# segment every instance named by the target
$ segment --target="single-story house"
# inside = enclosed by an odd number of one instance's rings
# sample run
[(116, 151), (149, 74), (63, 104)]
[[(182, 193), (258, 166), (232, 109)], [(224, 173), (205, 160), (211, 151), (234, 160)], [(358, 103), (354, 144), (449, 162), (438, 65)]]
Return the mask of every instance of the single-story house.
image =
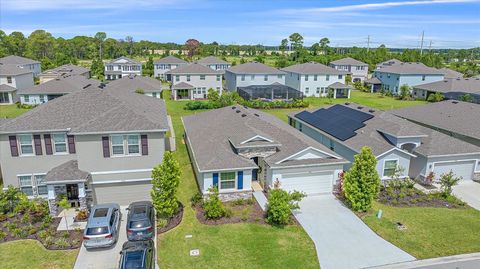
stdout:
[(230, 106), (200, 113), (182, 118), (185, 129), (185, 139), (192, 163), (200, 192), (208, 195), (208, 189), (213, 186), (217, 186), (223, 200), (227, 200), (249, 196), (252, 192), (252, 188), (267, 190), (277, 186), (289, 191), (297, 190), (310, 194), (331, 193), (335, 184), (347, 161), (326, 147), (291, 127), (273, 115), (241, 106)]
[(90, 69), (84, 67), (71, 64), (66, 64), (43, 72), (42, 73), (38, 75), (40, 84), (44, 83), (51, 80), (58, 78), (56, 77), (73, 76), (82, 76), (88, 79), (91, 77), (90, 73)]
[(451, 78), (435, 82), (428, 83), (419, 85), (413, 87), (412, 94), (413, 97), (424, 99), (428, 99), (430, 94), (439, 93), (443, 94), (446, 99), (460, 100), (466, 95), (470, 95), (473, 102), (480, 104), (480, 78)]
[(451, 170), (465, 181), (480, 177), (480, 147), (468, 143), (428, 128), (416, 124), (386, 112), (380, 111), (350, 103), (344, 103), (312, 111), (303, 111), (289, 115), (289, 124), (316, 140), (351, 162), (364, 146), (370, 147), (377, 160), (377, 172), (383, 181), (391, 179), (396, 169), (400, 167), (400, 175), (423, 180), (433, 172), (436, 178), (442, 174)]

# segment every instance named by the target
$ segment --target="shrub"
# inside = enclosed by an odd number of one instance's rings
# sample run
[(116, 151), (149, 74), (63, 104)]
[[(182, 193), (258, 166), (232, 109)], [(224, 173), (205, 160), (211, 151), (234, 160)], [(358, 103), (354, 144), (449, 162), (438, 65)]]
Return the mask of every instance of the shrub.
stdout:
[(48, 246), (52, 246), (54, 244), (55, 240), (53, 236), (49, 235), (45, 238), (44, 243), (48, 248)]
[(400, 86), (400, 90), (399, 93), (398, 98), (402, 100), (407, 100), (410, 96), (411, 93), (410, 88), (408, 85), (404, 84), (405, 85)]
[(443, 98), (445, 98), (443, 94), (439, 92), (435, 92), (437, 93), (431, 94), (429, 95), (427, 99), (428, 102), (439, 102), (443, 100), (445, 99)]
[(48, 235), (47, 231), (43, 230), (39, 230), (41, 231), (38, 231), (37, 236), (42, 239), (45, 239)]
[(452, 187), (458, 184), (458, 180), (459, 182), (461, 179), (461, 177), (455, 177), (455, 175), (452, 170), (450, 172), (442, 174), (440, 177), (439, 181), (444, 197), (448, 197), (451, 196), (452, 191)]
[(67, 248), (71, 246), (69, 241), (65, 238), (61, 237), (63, 238), (58, 238), (55, 242), (54, 244), (59, 248)]
[(25, 213), (22, 218), (22, 222), (25, 223), (29, 223), (31, 222), (31, 218), (29, 214), (27, 213)]
[(6, 220), (7, 219), (7, 215), (3, 213), (0, 212), (0, 222), (2, 222)]
[(222, 202), (221, 201), (220, 202), (218, 189), (215, 187), (208, 188), (210, 193), (207, 198), (203, 203), (203, 207), (205, 211), (205, 214), (206, 218), (211, 219), (218, 219), (224, 217), (226, 214), (226, 210)]
[(80, 210), (77, 214), (76, 218), (80, 221), (85, 220), (88, 218), (88, 211), (86, 210)]
[(302, 193), (297, 191), (290, 192), (277, 188), (270, 190), (268, 200), (266, 214), (267, 212), (267, 222), (278, 225), (284, 225), (288, 224), (292, 210), (299, 208), (298, 202), (306, 195)]
[(187, 102), (184, 108), (186, 110), (200, 110), (211, 109), (216, 108), (214, 104), (212, 102), (208, 101), (191, 101)]
[(1, 230), (0, 231), (0, 241), (4, 240), (6, 238), (7, 234)]
[(192, 196), (190, 200), (192, 205), (193, 206), (197, 205), (203, 201), (203, 195), (199, 192), (196, 193)]
[(141, 88), (137, 88), (135, 91), (135, 93), (139, 94), (143, 94), (146, 92)]
[(28, 200), (25, 194), (20, 191), (19, 189), (9, 185), (6, 191), (0, 191), (0, 212), (6, 214), (10, 214), (14, 212), (14, 210), (20, 202), (21, 201)]
[(172, 217), (178, 209), (179, 204), (176, 195), (180, 180), (181, 174), (180, 165), (175, 159), (173, 153), (169, 152), (166, 152), (162, 163), (154, 168), (152, 172), (152, 183), (153, 185), (151, 193), (153, 204), (159, 216)]
[(425, 178), (425, 184), (430, 185), (432, 185), (435, 178), (435, 174), (432, 170)]

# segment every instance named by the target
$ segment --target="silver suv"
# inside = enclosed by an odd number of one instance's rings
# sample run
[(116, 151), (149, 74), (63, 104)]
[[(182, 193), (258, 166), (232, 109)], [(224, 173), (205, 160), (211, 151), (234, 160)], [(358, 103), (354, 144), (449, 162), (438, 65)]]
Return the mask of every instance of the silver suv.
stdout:
[(119, 204), (111, 203), (109, 204), (100, 204), (93, 207), (87, 222), (87, 225), (84, 231), (83, 240), (84, 246), (88, 249), (94, 248), (109, 247), (116, 243), (119, 235), (119, 230), (121, 215)]

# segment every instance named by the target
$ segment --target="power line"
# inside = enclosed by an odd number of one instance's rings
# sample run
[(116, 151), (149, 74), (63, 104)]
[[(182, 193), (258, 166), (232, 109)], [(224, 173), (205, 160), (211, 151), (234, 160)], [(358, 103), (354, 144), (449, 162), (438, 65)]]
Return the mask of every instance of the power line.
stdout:
[(422, 31), (421, 42), (420, 53), (421, 57), (423, 53), (423, 49), (424, 37), (424, 31)]

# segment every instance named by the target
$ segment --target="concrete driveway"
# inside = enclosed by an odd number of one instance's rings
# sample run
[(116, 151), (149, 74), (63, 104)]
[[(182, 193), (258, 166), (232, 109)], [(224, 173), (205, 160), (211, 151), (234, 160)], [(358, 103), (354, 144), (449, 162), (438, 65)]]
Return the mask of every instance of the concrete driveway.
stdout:
[(453, 187), (453, 193), (456, 197), (465, 202), (472, 207), (478, 210), (480, 210), (480, 183), (479, 183), (472, 181), (459, 181), (461, 182), (457, 185)]
[(293, 212), (300, 223), (315, 243), (320, 265), (322, 269), (346, 269), (363, 268), (415, 260), (415, 258), (377, 235), (354, 214), (332, 195), (307, 196), (300, 203), (300, 209)]
[[(119, 233), (119, 237), (117, 243), (113, 246), (109, 248), (105, 248), (88, 250), (82, 245), (76, 260), (74, 267), (74, 269), (117, 269), (119, 265), (120, 257), (120, 252), (122, 248), (123, 243), (127, 241), (126, 229), (126, 225), (127, 213), (126, 207), (121, 207), (121, 213), (122, 213)], [(155, 239), (155, 254), (156, 252), (156, 237)], [(156, 263), (156, 269), (158, 266)]]

